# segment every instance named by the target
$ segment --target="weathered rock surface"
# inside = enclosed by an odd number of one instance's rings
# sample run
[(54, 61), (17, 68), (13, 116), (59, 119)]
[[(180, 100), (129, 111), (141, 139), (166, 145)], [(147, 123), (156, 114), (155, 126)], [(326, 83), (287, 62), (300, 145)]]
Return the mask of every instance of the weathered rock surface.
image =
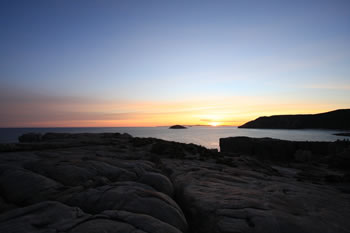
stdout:
[[(346, 164), (349, 151), (347, 147), (331, 159), (314, 160), (309, 158), (312, 151), (312, 158), (317, 152), (301, 147), (289, 155), (295, 159), (287, 161), (266, 159), (262, 161), (257, 155), (250, 156), (249, 143), (240, 143), (243, 149), (239, 153), (225, 152), (216, 152), (197, 145), (171, 142), (150, 138), (135, 138), (125, 134), (47, 134), (39, 136), (40, 140), (33, 140), (25, 136), (22, 143), (16, 144), (0, 145), (0, 190), (0, 232), (18, 233), (61, 232), (97, 232), (182, 233), (273, 232), (336, 232), (350, 232), (350, 180), (347, 166), (341, 168), (338, 164)], [(274, 143), (261, 144), (259, 148), (274, 157), (283, 152), (284, 143), (275, 150), (263, 148)], [(328, 157), (333, 150), (329, 150)]]
[(25, 233), (48, 232), (91, 233), (101, 232), (106, 233), (120, 232), (131, 233), (143, 233), (154, 232), (159, 233), (163, 232), (176, 233), (180, 233), (179, 230), (157, 219), (147, 215), (123, 211), (104, 211), (95, 215), (85, 213), (80, 209), (76, 207), (71, 207), (58, 202), (46, 201), (40, 203), (10, 211), (5, 214), (0, 216), (0, 232), (12, 233), (27, 232)]
[(302, 233), (321, 232), (349, 232), (350, 226), (348, 219), (350, 215), (350, 194), (342, 193), (334, 187), (308, 182), (303, 182), (298, 180), (296, 169), (281, 168), (281, 172), (274, 172), (259, 170), (247, 160), (237, 158), (233, 160), (238, 166), (234, 168), (226, 165), (215, 165), (211, 163), (194, 161), (176, 161), (170, 160), (164, 161), (164, 165), (170, 172), (179, 202), (191, 224), (192, 231), (204, 233), (217, 232), (296, 232)]

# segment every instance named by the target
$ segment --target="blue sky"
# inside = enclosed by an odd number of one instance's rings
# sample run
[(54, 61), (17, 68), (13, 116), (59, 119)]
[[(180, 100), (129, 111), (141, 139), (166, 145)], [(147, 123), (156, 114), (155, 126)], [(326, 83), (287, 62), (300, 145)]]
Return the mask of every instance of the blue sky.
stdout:
[[(176, 103), (176, 109), (191, 103), (205, 107), (209, 100), (219, 108), (201, 115), (218, 115), (225, 106), (236, 114), (230, 118), (228, 113), (219, 119), (223, 121), (244, 121), (261, 114), (328, 111), (337, 108), (350, 107), (350, 1), (64, 1), (13, 1), (0, 2), (0, 26), (2, 33), (0, 40), (0, 86), (1, 92), (0, 110), (8, 113), (0, 118), (0, 126), (51, 125), (70, 125), (69, 117), (79, 120), (74, 114), (83, 113), (102, 115), (95, 120), (102, 124), (103, 115), (113, 113), (134, 113), (136, 119), (142, 118), (142, 114), (172, 113), (172, 109), (164, 107)], [(188, 110), (183, 122), (199, 122), (198, 113)], [(22, 105), (31, 105), (46, 117), (38, 117)], [(145, 119), (144, 125), (158, 125), (152, 119)], [(76, 105), (68, 107), (71, 99), (80, 99)], [(95, 102), (94, 109), (82, 107), (91, 102)], [(249, 101), (243, 105), (231, 99)], [(261, 105), (265, 105), (269, 111), (261, 112)], [(141, 103), (152, 106), (144, 110)], [(108, 124), (124, 125), (115, 121)], [(127, 125), (133, 125), (131, 116)], [(139, 119), (134, 125), (143, 125)], [(64, 121), (56, 116), (64, 115)]]

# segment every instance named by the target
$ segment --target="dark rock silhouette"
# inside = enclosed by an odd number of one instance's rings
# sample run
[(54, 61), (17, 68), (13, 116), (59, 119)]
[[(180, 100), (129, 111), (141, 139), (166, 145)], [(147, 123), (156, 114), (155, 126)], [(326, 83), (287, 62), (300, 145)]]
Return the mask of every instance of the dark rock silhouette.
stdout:
[(174, 126), (170, 126), (169, 129), (187, 129), (187, 127), (180, 125), (172, 125)]
[(324, 160), (322, 161), (328, 161), (328, 165), (339, 168), (346, 168), (350, 169), (350, 141), (322, 142), (298, 141), (291, 141), (268, 138), (233, 137), (219, 139), (221, 152), (230, 153), (243, 154), (253, 156), (261, 160), (265, 160), (283, 162), (308, 162)]
[(324, 113), (317, 114), (291, 115), (278, 115), (266, 117), (260, 117), (255, 120), (248, 122), (238, 128), (250, 128), (273, 129), (339, 129), (346, 130), (350, 129), (350, 109), (343, 109)]
[(350, 132), (348, 133), (336, 133), (333, 135), (340, 136), (349, 136), (350, 138)]
[(350, 232), (350, 184), (349, 165), (350, 151), (349, 142), (344, 141), (331, 143), (293, 142), (271, 139), (230, 138), (221, 140), (221, 153), (197, 145), (172, 142), (151, 138), (135, 138), (125, 134), (112, 133), (94, 134), (52, 134), (44, 134), (36, 141), (14, 144), (0, 144), (0, 225), (0, 232), (14, 233), (65, 232), (73, 233), (98, 232), (180, 233), (193, 232), (201, 233), (252, 232), (300, 232), (304, 233), (335, 232)]
[(28, 143), (35, 142), (40, 142), (42, 138), (42, 135), (39, 133), (28, 133), (23, 135), (22, 135), (18, 138), (19, 142), (30, 142)]

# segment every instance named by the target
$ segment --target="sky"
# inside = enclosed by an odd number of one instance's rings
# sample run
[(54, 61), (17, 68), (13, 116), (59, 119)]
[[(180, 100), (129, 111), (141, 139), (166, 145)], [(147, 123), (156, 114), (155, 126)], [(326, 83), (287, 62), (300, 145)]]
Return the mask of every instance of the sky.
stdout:
[(315, 1), (215, 0), (211, 1), (149, 0), (104, 1), (35, 0), (29, 1), (1, 0), (0, 8), (0, 127), (91, 127), (124, 126), (153, 126), (179, 124), (230, 125), (239, 125), (264, 115), (308, 113), (315, 113), (350, 107), (350, 1), (343, 0)]

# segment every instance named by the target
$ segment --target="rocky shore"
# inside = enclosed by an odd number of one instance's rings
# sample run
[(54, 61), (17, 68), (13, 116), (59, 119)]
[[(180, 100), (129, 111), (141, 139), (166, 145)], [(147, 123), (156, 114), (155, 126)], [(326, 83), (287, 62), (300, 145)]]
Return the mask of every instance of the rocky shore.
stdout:
[(138, 138), (125, 134), (112, 133), (94, 134), (63, 134), (49, 133), (44, 135), (34, 134), (22, 135), (18, 144), (0, 144), (0, 232), (13, 233), (65, 232), (76, 233), (115, 233), (213, 233), (248, 232), (315, 233), (324, 232), (341, 233), (350, 232), (350, 176), (349, 172), (350, 142), (346, 141), (323, 144), (313, 143), (300, 143), (269, 139), (254, 139), (241, 137), (221, 139), (221, 152), (210, 150), (197, 145), (172, 142), (151, 138)]

